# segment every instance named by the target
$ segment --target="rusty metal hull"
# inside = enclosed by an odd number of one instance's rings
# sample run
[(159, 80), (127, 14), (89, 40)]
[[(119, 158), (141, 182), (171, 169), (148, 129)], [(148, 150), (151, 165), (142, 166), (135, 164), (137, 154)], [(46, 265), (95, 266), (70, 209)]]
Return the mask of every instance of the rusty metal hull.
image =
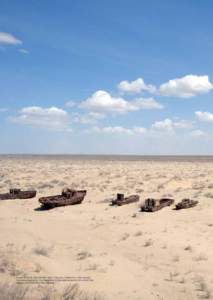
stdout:
[(163, 198), (161, 199), (156, 200), (154, 199), (147, 199), (145, 200), (145, 204), (141, 207), (141, 211), (148, 212), (154, 212), (159, 210), (167, 206), (169, 206), (173, 204), (174, 203), (174, 199), (167, 198)]
[(73, 205), (79, 204), (83, 201), (86, 194), (86, 191), (84, 190), (82, 191), (74, 191), (73, 194), (66, 194), (62, 192), (62, 194), (53, 196), (43, 197), (40, 198), (39, 201), (44, 207), (51, 208), (62, 206)]
[(27, 199), (32, 198), (36, 196), (36, 191), (20, 191), (16, 193), (10, 193), (0, 194), (0, 200), (5, 200), (22, 199)]
[(199, 202), (194, 200), (188, 199), (183, 199), (182, 201), (177, 204), (176, 205), (176, 210), (185, 209), (193, 207), (197, 205), (198, 203)]
[(118, 199), (112, 200), (112, 201), (111, 205), (115, 205), (120, 206), (136, 202), (140, 201), (139, 200), (139, 195), (131, 195), (131, 196), (123, 198), (124, 199)]

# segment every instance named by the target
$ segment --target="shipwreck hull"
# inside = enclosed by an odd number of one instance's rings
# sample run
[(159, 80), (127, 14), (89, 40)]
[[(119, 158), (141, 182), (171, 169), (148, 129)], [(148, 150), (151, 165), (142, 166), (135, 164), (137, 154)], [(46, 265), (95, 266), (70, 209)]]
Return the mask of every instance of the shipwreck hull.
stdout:
[(139, 195), (132, 195), (128, 197), (124, 197), (124, 195), (122, 194), (117, 194), (117, 199), (113, 200), (112, 201), (111, 205), (115, 205), (120, 206), (136, 202), (140, 201), (139, 200)]
[(197, 205), (198, 203), (198, 201), (187, 199), (183, 199), (182, 201), (177, 204), (176, 205), (176, 210), (185, 209), (191, 208)]
[(21, 199), (25, 199), (34, 198), (36, 195), (36, 191), (22, 191), (19, 189), (11, 189), (9, 192), (9, 193), (0, 194), (0, 200), (6, 200)]
[(155, 212), (167, 206), (169, 206), (173, 204), (174, 203), (174, 199), (167, 198), (163, 198), (158, 200), (152, 199), (147, 199), (145, 200), (145, 204), (141, 207), (141, 211), (146, 212)]
[(62, 190), (62, 194), (53, 196), (43, 197), (40, 198), (39, 201), (42, 205), (43, 206), (47, 208), (52, 208), (61, 206), (65, 206), (72, 205), (81, 204), (84, 199), (85, 195), (86, 195), (86, 191), (84, 190), (85, 191), (81, 191), (63, 192)]

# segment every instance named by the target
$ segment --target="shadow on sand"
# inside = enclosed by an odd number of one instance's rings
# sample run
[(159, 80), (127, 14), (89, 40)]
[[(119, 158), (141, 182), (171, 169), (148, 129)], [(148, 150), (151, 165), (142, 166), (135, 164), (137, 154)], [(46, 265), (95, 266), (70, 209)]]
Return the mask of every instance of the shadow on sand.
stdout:
[(46, 211), (51, 210), (55, 207), (51, 207), (41, 206), (36, 208), (35, 207), (34, 211)]

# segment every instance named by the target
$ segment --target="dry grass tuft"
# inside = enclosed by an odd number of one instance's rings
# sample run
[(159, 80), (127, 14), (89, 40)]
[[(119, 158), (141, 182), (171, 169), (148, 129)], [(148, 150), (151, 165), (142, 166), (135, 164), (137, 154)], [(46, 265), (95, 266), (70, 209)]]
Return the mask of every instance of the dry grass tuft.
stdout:
[(34, 247), (33, 252), (34, 254), (43, 256), (48, 257), (50, 253), (51, 249), (51, 247), (41, 246), (43, 245), (36, 245), (38, 246)]
[(91, 257), (92, 255), (90, 252), (86, 251), (81, 251), (83, 252), (79, 252), (77, 255), (77, 259), (80, 260), (81, 260)]
[(192, 247), (189, 245), (184, 248), (185, 251), (189, 251), (192, 252)]
[(153, 245), (153, 241), (150, 239), (146, 241), (143, 246), (145, 247), (149, 247)]

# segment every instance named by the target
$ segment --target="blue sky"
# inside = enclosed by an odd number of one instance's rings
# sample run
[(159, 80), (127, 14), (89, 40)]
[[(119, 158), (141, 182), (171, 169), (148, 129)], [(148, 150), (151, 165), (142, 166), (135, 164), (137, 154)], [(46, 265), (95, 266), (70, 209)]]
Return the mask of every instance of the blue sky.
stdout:
[(34, 1), (2, 1), (1, 0), (0, 16), (0, 153), (86, 153), (117, 154), (213, 154), (213, 35), (212, 0), (201, 1), (164, 0), (136, 1), (123, 0), (75, 1), (56, 0)]

